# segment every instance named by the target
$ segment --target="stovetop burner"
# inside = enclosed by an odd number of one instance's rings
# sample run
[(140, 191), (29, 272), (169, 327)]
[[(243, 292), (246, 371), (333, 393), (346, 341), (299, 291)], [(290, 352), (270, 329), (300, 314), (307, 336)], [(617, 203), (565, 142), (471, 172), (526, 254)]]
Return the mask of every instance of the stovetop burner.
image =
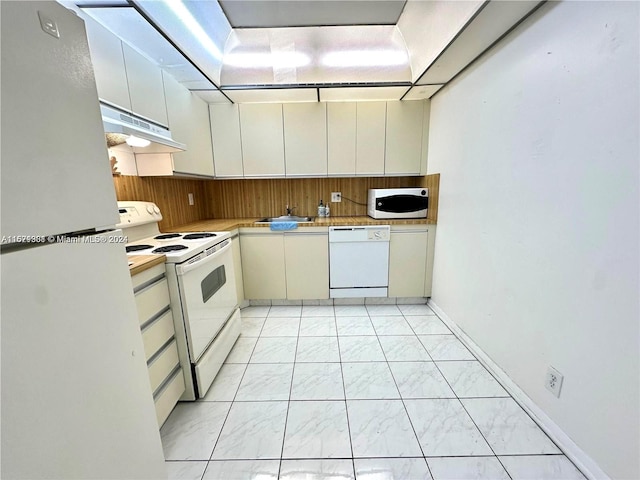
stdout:
[(181, 236), (181, 234), (177, 233), (171, 233), (167, 234), (162, 234), (154, 237), (154, 239), (159, 240), (164, 240), (176, 238)]
[(125, 247), (127, 253), (140, 251), (152, 248), (154, 247), (151, 245), (130, 245)]
[(152, 251), (152, 253), (167, 253), (186, 249), (189, 247), (182, 245), (167, 245), (169, 246), (165, 246), (157, 248)]
[(193, 233), (187, 234), (183, 236), (183, 239), (188, 240), (194, 240), (206, 238), (215, 237), (216, 235), (217, 234), (206, 232), (203, 232), (199, 233)]

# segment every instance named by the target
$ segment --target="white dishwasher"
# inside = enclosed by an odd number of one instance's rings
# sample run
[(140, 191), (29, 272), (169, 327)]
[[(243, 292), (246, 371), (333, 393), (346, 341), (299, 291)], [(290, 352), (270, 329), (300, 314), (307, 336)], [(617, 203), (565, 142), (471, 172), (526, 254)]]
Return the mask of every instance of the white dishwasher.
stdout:
[(373, 226), (343, 226), (329, 227), (330, 281), (330, 298), (375, 297), (388, 297), (389, 250), (390, 232), (390, 225), (375, 225)]

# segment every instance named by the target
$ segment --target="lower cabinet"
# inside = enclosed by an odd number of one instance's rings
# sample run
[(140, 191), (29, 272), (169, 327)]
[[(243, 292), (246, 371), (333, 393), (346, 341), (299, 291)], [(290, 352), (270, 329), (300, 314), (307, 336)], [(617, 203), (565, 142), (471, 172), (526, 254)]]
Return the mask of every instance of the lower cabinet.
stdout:
[(235, 277), (236, 283), (237, 301), (240, 306), (244, 300), (244, 289), (243, 282), (242, 263), (241, 254), (240, 239), (237, 232), (232, 234), (232, 251), (234, 270)]
[(306, 227), (292, 232), (274, 233), (267, 232), (259, 233), (250, 228), (240, 232), (241, 257), (245, 298), (250, 300), (269, 299), (286, 299), (290, 300), (311, 299), (329, 299), (329, 289), (328, 228)]
[(165, 276), (165, 264), (162, 263), (132, 277), (133, 287), (149, 375), (150, 382), (156, 409), (157, 420), (159, 427), (163, 424), (178, 401), (185, 389), (184, 379), (180, 365), (177, 348), (167, 280)]
[(435, 227), (431, 225), (392, 225), (391, 230), (389, 261), (389, 297), (431, 297), (431, 280), (433, 268), (433, 262)]

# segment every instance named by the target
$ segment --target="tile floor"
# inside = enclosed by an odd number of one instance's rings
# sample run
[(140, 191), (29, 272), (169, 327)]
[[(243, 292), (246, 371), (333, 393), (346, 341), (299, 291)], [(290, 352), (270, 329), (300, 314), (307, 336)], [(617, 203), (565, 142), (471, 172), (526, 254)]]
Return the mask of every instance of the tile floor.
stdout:
[(160, 431), (170, 479), (338, 480), (447, 479), (581, 479), (585, 478), (431, 310), (425, 305), (364, 305), (306, 306), (254, 306), (243, 309), (243, 332), (204, 400), (179, 404)]

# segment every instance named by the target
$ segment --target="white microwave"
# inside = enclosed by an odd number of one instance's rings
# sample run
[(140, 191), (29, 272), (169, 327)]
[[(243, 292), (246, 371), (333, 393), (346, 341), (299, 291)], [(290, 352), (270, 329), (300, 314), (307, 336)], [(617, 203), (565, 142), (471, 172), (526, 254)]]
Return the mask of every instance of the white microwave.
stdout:
[(395, 189), (369, 189), (368, 194), (368, 215), (375, 219), (426, 218), (428, 209), (428, 189), (424, 188), (397, 188)]

